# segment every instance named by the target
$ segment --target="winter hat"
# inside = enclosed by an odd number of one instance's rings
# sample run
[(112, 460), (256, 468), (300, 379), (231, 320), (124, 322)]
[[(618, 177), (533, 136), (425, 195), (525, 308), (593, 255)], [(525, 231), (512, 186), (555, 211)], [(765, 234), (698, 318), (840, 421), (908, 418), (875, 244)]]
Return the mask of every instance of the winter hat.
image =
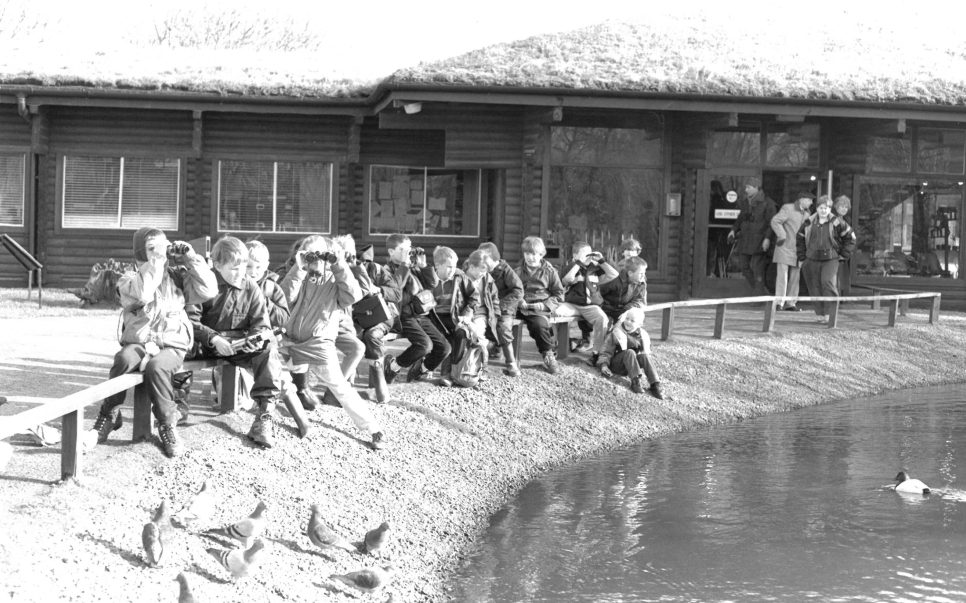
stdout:
[(795, 198), (796, 200), (804, 198), (809, 198), (807, 199), (815, 200), (815, 196), (813, 194), (808, 191), (803, 190), (798, 192), (797, 196)]
[(749, 177), (745, 179), (745, 185), (747, 186), (749, 185), (760, 189), (761, 185), (761, 179), (757, 177)]
[(366, 245), (359, 250), (357, 254), (357, 259), (361, 261), (374, 261), (374, 245)]
[(133, 237), (133, 245), (134, 257), (136, 262), (144, 262), (148, 260), (145, 248), (145, 243), (147, 239), (158, 236), (164, 236), (163, 231), (150, 227), (142, 227), (136, 231)]

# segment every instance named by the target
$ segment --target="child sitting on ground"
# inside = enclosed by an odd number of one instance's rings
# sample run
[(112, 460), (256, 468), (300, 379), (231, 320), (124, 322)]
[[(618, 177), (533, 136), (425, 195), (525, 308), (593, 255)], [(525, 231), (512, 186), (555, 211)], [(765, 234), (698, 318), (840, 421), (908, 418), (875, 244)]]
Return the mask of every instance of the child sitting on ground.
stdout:
[(524, 298), (519, 302), (517, 315), (527, 326), (529, 332), (543, 358), (545, 370), (555, 375), (559, 370), (556, 355), (557, 342), (553, 327), (549, 320), (552, 313), (562, 301), (564, 292), (557, 271), (552, 264), (543, 259), (546, 253), (544, 242), (540, 237), (531, 236), (524, 239), (522, 246), (524, 260), (515, 270), (524, 288)]
[(442, 361), (440, 385), (446, 387), (452, 386), (453, 382), (451, 377), (452, 359), (461, 357), (465, 346), (466, 331), (457, 328), (465, 323), (481, 335), (485, 330), (485, 319), (477, 314), (481, 306), (479, 291), (473, 287), (467, 275), (456, 267), (458, 259), (457, 254), (451, 248), (440, 246), (434, 250), (433, 257), (434, 266), (439, 282), (432, 290), (436, 301), (435, 314), (439, 321), (442, 333), (446, 333), (452, 352)]
[(498, 359), (501, 349), (505, 360), (505, 373), (511, 377), (517, 377), (520, 373), (518, 362), (514, 355), (513, 338), (513, 322), (519, 302), (523, 299), (523, 287), (519, 277), (505, 260), (502, 260), (495, 244), (491, 242), (484, 242), (478, 248), (484, 253), (483, 258), (491, 279), (497, 289), (498, 303), (498, 311), (494, 327), (488, 326), (486, 337), (497, 344), (491, 351), (492, 357)]
[[(126, 273), (119, 278), (117, 287), (121, 300), (123, 327), (119, 341), (123, 347), (115, 356), (110, 379), (140, 369), (143, 373), (153, 413), (159, 422), (159, 435), (167, 457), (176, 457), (183, 454), (185, 445), (175, 429), (180, 415), (173, 396), (172, 376), (181, 369), (184, 359), (194, 340), (191, 324), (185, 311), (185, 305), (206, 302), (218, 293), (218, 285), (215, 277), (204, 261), (185, 243), (174, 243), (169, 257), (169, 242), (162, 231), (144, 226), (133, 235), (133, 248), (137, 271)], [(105, 399), (93, 427), (84, 441), (87, 448), (106, 441), (110, 433), (120, 428), (123, 420), (118, 407), (123, 404), (127, 392), (122, 391)]]
[(331, 254), (328, 244), (321, 236), (314, 235), (306, 238), (296, 256), (296, 262), (281, 281), (281, 286), (289, 302), (291, 313), (283, 339), (282, 354), (294, 365), (293, 372), (305, 372), (309, 364), (318, 366), (317, 374), (322, 383), (334, 396), (358, 429), (370, 434), (372, 447), (377, 450), (383, 448), (385, 443), (384, 433), (367, 404), (347, 381), (340, 368), (335, 343), (344, 309), (361, 299), (362, 293), (346, 262), (345, 254)]
[(608, 332), (603, 349), (597, 360), (597, 365), (603, 376), (609, 378), (615, 374), (631, 377), (631, 390), (641, 395), (645, 391), (641, 382), (642, 376), (648, 380), (650, 394), (657, 399), (664, 399), (662, 387), (655, 368), (650, 360), (650, 339), (643, 327), (645, 313), (640, 307), (634, 307), (625, 312), (622, 319)]

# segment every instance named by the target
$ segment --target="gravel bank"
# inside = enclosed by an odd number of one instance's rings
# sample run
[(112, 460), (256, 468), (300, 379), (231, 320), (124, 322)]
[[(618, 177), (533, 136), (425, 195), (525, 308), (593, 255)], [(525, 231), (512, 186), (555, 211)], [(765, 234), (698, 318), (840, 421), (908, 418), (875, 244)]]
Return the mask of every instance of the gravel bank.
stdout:
[[(861, 331), (840, 330), (731, 339), (656, 343), (655, 360), (671, 399), (664, 401), (632, 394), (621, 377), (605, 381), (576, 357), (563, 363), (560, 375), (551, 376), (525, 360), (523, 378), (511, 379), (495, 374), (477, 390), (439, 389), (426, 382), (396, 387), (394, 402), (376, 409), (391, 441), (386, 451), (372, 452), (341, 410), (325, 406), (311, 415), (316, 431), (306, 440), (297, 440), (291, 420), (285, 418), (276, 448), (266, 451), (254, 448), (244, 436), (253, 418), (248, 412), (216, 417), (201, 412), (184, 431), (190, 453), (174, 462), (164, 459), (156, 442), (131, 445), (129, 424), (109, 442), (87, 455), (84, 481), (53, 486), (42, 483), (59, 473), (57, 451), (17, 448), (46, 460), (46, 475), (0, 477), (0, 601), (9, 592), (13, 601), (176, 601), (178, 571), (189, 572), (198, 601), (348, 601), (344, 588), (325, 578), (379, 562), (378, 558), (314, 550), (304, 533), (311, 503), (318, 503), (330, 524), (354, 541), (386, 519), (397, 534), (387, 553), (398, 572), (389, 590), (394, 601), (447, 601), (446, 578), (492, 512), (536, 473), (581, 457), (664, 434), (888, 390), (966, 381), (966, 319), (946, 314), (939, 326), (910, 325)], [(257, 575), (236, 583), (204, 550), (213, 542), (180, 529), (169, 535), (160, 568), (150, 569), (142, 561), (140, 530), (163, 496), (172, 499), (176, 510), (208, 477), (222, 501), (209, 527), (224, 525), (248, 514), (263, 499), (271, 512), (269, 556)]]

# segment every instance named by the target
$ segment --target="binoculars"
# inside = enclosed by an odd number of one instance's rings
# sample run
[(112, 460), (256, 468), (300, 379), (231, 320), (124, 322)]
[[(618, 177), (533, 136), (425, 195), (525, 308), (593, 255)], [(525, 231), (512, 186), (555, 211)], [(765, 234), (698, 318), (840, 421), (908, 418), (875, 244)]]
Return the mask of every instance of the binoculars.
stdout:
[(328, 251), (310, 251), (303, 254), (303, 260), (306, 265), (312, 264), (317, 262), (336, 263), (338, 260), (338, 255)]
[(411, 261), (415, 262), (418, 256), (424, 256), (426, 252), (424, 248), (418, 247), (413, 247), (410, 251), (410, 257)]
[(187, 243), (183, 242), (174, 242), (169, 244), (166, 250), (166, 254), (169, 259), (174, 259), (176, 256), (185, 254), (192, 251), (192, 247)]

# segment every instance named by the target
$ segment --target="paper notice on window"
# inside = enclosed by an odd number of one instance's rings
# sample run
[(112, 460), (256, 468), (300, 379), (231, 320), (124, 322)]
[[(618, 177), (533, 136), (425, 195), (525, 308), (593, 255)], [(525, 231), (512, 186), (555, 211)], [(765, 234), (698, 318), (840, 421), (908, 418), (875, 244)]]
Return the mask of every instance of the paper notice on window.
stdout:
[(392, 197), (392, 183), (388, 181), (380, 181), (379, 184), (378, 197), (380, 200), (391, 199)]
[(382, 205), (377, 201), (373, 201), (370, 206), (371, 210), (370, 215), (371, 218), (381, 217)]
[(411, 190), (423, 190), (423, 181), (420, 179), (414, 179), (409, 180), (409, 185)]
[(392, 190), (392, 198), (397, 198), (407, 197), (409, 193), (408, 180), (406, 179), (397, 179), (393, 181)]
[(410, 197), (412, 206), (422, 208), (423, 204), (423, 191), (412, 191)]
[[(434, 228), (435, 228), (439, 227), (441, 219), (441, 216), (438, 214), (436, 214), (431, 217), (430, 221), (430, 225)], [(447, 220), (448, 223), (448, 218), (443, 218), (443, 220)]]
[(397, 199), (394, 201), (395, 205), (395, 214), (397, 218), (403, 217), (407, 214), (410, 204), (409, 199), (405, 198), (401, 199)]
[(416, 217), (412, 215), (408, 215), (405, 220), (406, 228), (406, 232), (414, 233), (421, 231), (421, 222), (417, 223)]
[(444, 229), (449, 227), (449, 218), (445, 216), (442, 216), (440, 222), (440, 227)]
[(444, 211), (446, 208), (446, 203), (447, 199), (444, 197), (430, 197), (428, 200), (428, 209), (432, 211)]
[(724, 219), (735, 220), (738, 216), (741, 210), (729, 210), (715, 209), (714, 214), (714, 219)]
[(383, 220), (389, 219), (389, 220), (393, 219), (394, 215), (394, 207), (392, 201), (387, 201), (382, 204), (380, 216)]

